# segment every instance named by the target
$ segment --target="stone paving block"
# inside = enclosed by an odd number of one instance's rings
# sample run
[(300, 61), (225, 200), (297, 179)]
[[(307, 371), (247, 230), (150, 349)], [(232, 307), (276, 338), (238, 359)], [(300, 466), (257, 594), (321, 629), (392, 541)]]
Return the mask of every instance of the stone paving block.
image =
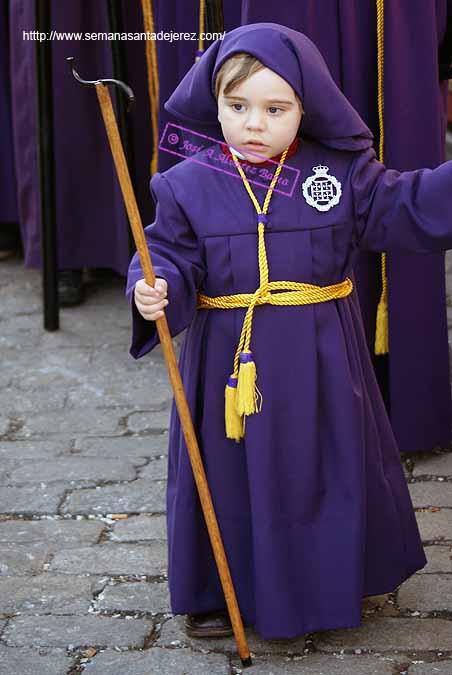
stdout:
[(149, 544), (143, 545), (111, 544), (103, 544), (92, 547), (62, 550), (57, 552), (50, 563), (50, 570), (60, 572), (64, 574), (78, 574), (82, 573), (120, 575), (148, 575), (153, 576), (165, 574), (167, 567), (167, 549), (164, 542), (155, 541)]
[[(116, 405), (131, 406), (137, 409), (147, 409), (158, 410), (169, 407), (172, 396), (170, 384), (165, 365), (159, 360), (145, 368), (137, 368), (135, 361), (131, 358), (124, 344), (105, 350), (96, 350), (95, 361), (95, 367), (89, 377), (85, 377), (81, 383), (84, 387), (73, 388), (69, 391), (68, 404), (79, 406), (95, 405), (101, 395), (104, 406)], [(133, 386), (129, 385), (133, 378)]]
[(16, 617), (10, 620), (3, 634), (3, 641), (10, 646), (18, 646), (79, 647), (83, 646), (135, 648), (142, 647), (146, 638), (153, 631), (153, 624), (152, 620), (116, 618), (92, 615), (93, 616), (32, 616)]
[(51, 485), (43, 484), (23, 487), (0, 487), (0, 513), (17, 513), (25, 515), (55, 514), (67, 488), (67, 484), (55, 484)]
[[(4, 368), (0, 373), (0, 387), (2, 390), (7, 388), (7, 387), (11, 386), (12, 377), (12, 373), (10, 372), (6, 372)], [(11, 352), (12, 355), (16, 352)], [(2, 348), (2, 353), (4, 353), (4, 351)], [(1, 341), (1, 337), (0, 336), (0, 341)], [(1, 346), (1, 342), (0, 343), (0, 348)], [(2, 419), (1, 416), (0, 419)]]
[(139, 516), (132, 516), (124, 520), (120, 520), (116, 522), (110, 535), (110, 540), (122, 542), (133, 541), (138, 541), (167, 540), (166, 516), (151, 516), (141, 515)]
[[(346, 655), (342, 654), (336, 655), (309, 654), (304, 656), (288, 657), (269, 657), (261, 656), (253, 657), (253, 665), (245, 670), (243, 670), (243, 674), (250, 675), (394, 675), (398, 660), (388, 657), (380, 659), (374, 656), (364, 655)], [(231, 663), (241, 670), (241, 663), (239, 658), (233, 658)]]
[(195, 653), (188, 649), (169, 650), (157, 648), (152, 648), (143, 652), (133, 652), (120, 654), (109, 651), (102, 652), (95, 656), (83, 671), (91, 675), (110, 675), (117, 673), (123, 675), (152, 675), (156, 674), (163, 675), (230, 675), (229, 659), (225, 656), (220, 654), (207, 654)]
[(74, 490), (67, 498), (62, 508), (62, 513), (81, 514), (133, 513), (164, 513), (166, 509), (166, 481), (149, 481), (142, 479), (138, 479), (132, 483), (101, 487), (93, 489)]
[(61, 650), (53, 650), (48, 653), (40, 654), (41, 650), (33, 650), (29, 649), (0, 646), (0, 675), (66, 675), (75, 662), (74, 658), (66, 656), (65, 652)]
[[(140, 387), (135, 385), (135, 374), (117, 368), (116, 362), (113, 371), (104, 372), (96, 370), (89, 380), (92, 384), (86, 384), (71, 388), (67, 395), (67, 405), (82, 408), (99, 405), (106, 406), (127, 406), (131, 408), (143, 408), (143, 403), (157, 407), (168, 406), (170, 401), (170, 393), (167, 386), (161, 387), (154, 393), (154, 389), (150, 387), (149, 382), (142, 382)], [(134, 375), (134, 387), (130, 387), (129, 381)]]
[(75, 443), (75, 448), (79, 449), (84, 456), (91, 455), (98, 457), (120, 457), (130, 459), (133, 457), (151, 457), (163, 455), (167, 455), (168, 445), (168, 432), (144, 436), (136, 436), (102, 437), (77, 439)]
[(316, 649), (327, 652), (338, 651), (342, 649), (362, 649), (382, 652), (407, 651), (445, 651), (452, 650), (452, 637), (451, 622), (444, 619), (395, 618), (390, 617), (380, 618), (373, 617), (364, 620), (361, 627), (318, 632), (314, 635), (314, 642)]
[(117, 408), (113, 409), (106, 409), (89, 407), (83, 409), (75, 408), (34, 415), (27, 416), (24, 420), (24, 425), (19, 434), (18, 438), (28, 434), (32, 435), (73, 434), (92, 434), (96, 433), (105, 434), (121, 433), (120, 420), (129, 414), (129, 410)]
[(147, 464), (139, 469), (139, 474), (140, 478), (150, 480), (166, 480), (167, 476), (167, 468), (168, 462), (166, 456), (165, 458), (152, 460)]
[(428, 561), (426, 566), (421, 570), (416, 573), (434, 573), (441, 572), (452, 573), (452, 547), (436, 545), (426, 546), (425, 545), (424, 550)]
[(92, 598), (92, 580), (88, 577), (69, 577), (65, 575), (52, 575), (44, 573), (30, 578), (16, 577), (0, 577), (0, 613), (7, 614), (19, 613), (26, 614), (52, 613), (57, 614), (77, 614), (87, 612)]
[(434, 481), (423, 481), (421, 482), (408, 484), (409, 491), (415, 508), (431, 506), (446, 507), (452, 508), (452, 483)]
[(452, 660), (445, 660), (440, 662), (417, 664), (413, 664), (408, 668), (407, 675), (451, 675), (452, 671)]
[(399, 612), (395, 606), (389, 594), (381, 594), (383, 595), (369, 596), (362, 598), (361, 609), (362, 616), (378, 613), (378, 617), (385, 616), (399, 616)]
[(110, 349), (112, 345), (121, 345), (124, 351), (130, 337), (130, 317), (126, 314), (122, 314), (114, 304), (103, 306), (101, 313), (96, 305), (89, 306), (85, 300), (82, 306), (70, 308), (68, 313), (63, 309), (60, 315), (60, 330), (53, 332), (41, 331), (40, 348), (44, 351), (58, 350), (62, 348), (66, 349), (70, 347), (95, 347), (97, 352), (103, 349)]
[(113, 610), (118, 611), (133, 611), (148, 612), (153, 614), (162, 613), (171, 613), (168, 587), (166, 583), (147, 583), (142, 581), (134, 583), (123, 583), (107, 585), (98, 597), (96, 605), (99, 609)]
[(77, 385), (83, 372), (89, 374), (93, 370), (91, 364), (92, 358), (91, 353), (85, 350), (73, 349), (66, 349), (45, 352), (33, 350), (19, 350), (6, 365), (13, 374), (12, 385), (26, 394), (32, 392), (37, 396), (40, 394), (58, 391), (64, 400), (64, 395), (70, 385)]
[(422, 541), (430, 541), (434, 540), (445, 541), (452, 541), (452, 509), (442, 509), (436, 512), (424, 511), (416, 512), (416, 517), (420, 532)]
[(416, 477), (423, 475), (432, 475), (437, 476), (452, 477), (452, 452), (447, 452), (449, 453), (435, 454), (430, 456), (417, 459), (413, 470), (413, 476)]
[[(37, 322), (42, 312), (41, 307), (41, 303), (38, 296), (33, 298), (27, 293), (16, 283), (13, 290), (11, 285), (1, 284), (1, 303), (3, 316), (15, 316), (20, 314), (35, 315)], [(39, 286), (41, 280), (37, 279), (36, 281)], [(6, 264), (2, 260), (2, 268)]]
[(0, 441), (0, 460), (8, 458), (12, 458), (16, 460), (25, 459), (31, 459), (35, 460), (41, 458), (50, 459), (69, 452), (71, 440), (68, 438), (56, 441), (41, 440), (29, 441), (22, 440), (18, 441)]
[(41, 570), (44, 563), (51, 553), (51, 548), (47, 542), (42, 543), (26, 544), (2, 544), (0, 548), (0, 576), (28, 574), (37, 572)]
[[(99, 311), (97, 311), (98, 319), (102, 324), (102, 331), (96, 335), (93, 331), (86, 331), (88, 322), (94, 321), (94, 316), (80, 320), (74, 319), (70, 320), (61, 313), (60, 330), (53, 332), (45, 332), (41, 331), (39, 342), (39, 348), (44, 351), (59, 349), (79, 348), (81, 349), (94, 348), (98, 351), (120, 345), (124, 348), (130, 336), (130, 325), (126, 327), (120, 326), (118, 320), (114, 326), (110, 321), (106, 326), (102, 322), (103, 316), (99, 317)], [(102, 343), (99, 344), (99, 335), (102, 334)], [(85, 306), (83, 311), (87, 312), (88, 308)]]
[[(124, 457), (105, 456), (105, 459), (112, 461), (126, 461), (130, 464), (135, 468), (143, 466), (147, 463), (148, 459), (146, 457), (129, 455), (123, 453)], [(71, 458), (88, 459), (92, 459), (96, 458), (100, 462), (104, 457), (101, 453), (97, 456), (95, 453), (87, 454), (75, 448), (73, 448), (70, 453)], [(82, 487), (91, 487), (88, 485), (84, 482)]]
[(398, 603), (401, 609), (426, 612), (437, 611), (448, 611), (452, 612), (452, 574), (427, 574), (419, 575), (415, 575), (403, 583), (398, 591)]
[[(283, 655), (302, 654), (305, 646), (305, 637), (301, 636), (297, 638), (286, 640), (263, 640), (252, 627), (244, 627), (250, 651), (256, 654), (279, 654)], [(156, 642), (156, 646), (165, 647), (189, 647), (196, 651), (206, 649), (206, 640), (188, 637), (184, 628), (185, 616), (178, 615), (165, 621), (161, 629), (160, 635)], [(236, 656), (237, 650), (234, 636), (222, 638), (209, 638), (208, 646), (210, 650)]]
[(60, 392), (52, 390), (46, 391), (46, 396), (37, 396), (35, 391), (24, 391), (9, 386), (7, 390), (0, 391), (0, 408), (5, 414), (15, 416), (19, 413), (21, 416), (28, 413), (51, 413), (52, 411), (61, 410), (64, 406), (65, 400)]
[(3, 415), (1, 416), (0, 417), (0, 436), (2, 436), (8, 433), (9, 428), (10, 424), (9, 418)]
[(49, 544), (54, 544), (62, 548), (96, 543), (106, 525), (100, 521), (88, 520), (83, 521), (64, 519), (23, 520), (14, 520), (0, 521), (0, 543), (31, 543), (44, 541)]
[(1, 321), (0, 342), (0, 349), (7, 350), (17, 349), (17, 347), (38, 347), (40, 340), (42, 331), (42, 327), (36, 315), (20, 315), (18, 316), (9, 316), (7, 321)]
[(127, 427), (130, 431), (135, 433), (150, 432), (162, 432), (169, 429), (170, 407), (160, 412), (135, 412), (129, 415)]
[(105, 458), (100, 459), (94, 458), (83, 458), (74, 456), (61, 458), (53, 460), (50, 465), (48, 461), (18, 461), (16, 467), (10, 471), (7, 480), (9, 484), (19, 484), (44, 481), (48, 483), (56, 481), (86, 481), (92, 483), (107, 481), (121, 481), (132, 480), (136, 478), (136, 469), (128, 460)]

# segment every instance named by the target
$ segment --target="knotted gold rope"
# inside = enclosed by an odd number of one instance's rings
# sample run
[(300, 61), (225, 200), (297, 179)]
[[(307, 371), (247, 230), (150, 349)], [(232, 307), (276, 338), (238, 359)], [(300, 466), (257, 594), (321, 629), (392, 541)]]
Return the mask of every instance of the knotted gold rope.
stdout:
[[(377, 47), (378, 103), (379, 131), (379, 161), (384, 163), (384, 0), (376, 0), (377, 16)], [(387, 281), (386, 262), (387, 262), (386, 253), (381, 253), (381, 275), (382, 289), (380, 299), (377, 310), (375, 338), (375, 345), (374, 350), (377, 355), (385, 354), (389, 352), (388, 309)]]
[[(228, 309), (242, 307), (248, 308), (244, 319), (239, 343), (235, 355), (233, 372), (230, 376), (225, 388), (225, 416), (226, 436), (239, 443), (245, 432), (245, 417), (261, 410), (263, 397), (256, 385), (256, 368), (250, 348), (253, 314), (255, 306), (264, 304), (279, 305), (303, 305), (323, 302), (347, 296), (352, 292), (353, 286), (349, 277), (339, 283), (322, 287), (306, 283), (286, 281), (269, 281), (269, 273), (264, 234), (266, 216), (270, 200), (288, 152), (287, 147), (282, 155), (266, 195), (262, 210), (254, 194), (237, 157), (232, 153), (233, 159), (258, 215), (258, 258), (260, 278), (260, 284), (254, 293), (245, 293), (226, 296), (210, 297), (200, 293), (198, 297), (197, 309)], [(272, 291), (287, 291), (273, 294)]]

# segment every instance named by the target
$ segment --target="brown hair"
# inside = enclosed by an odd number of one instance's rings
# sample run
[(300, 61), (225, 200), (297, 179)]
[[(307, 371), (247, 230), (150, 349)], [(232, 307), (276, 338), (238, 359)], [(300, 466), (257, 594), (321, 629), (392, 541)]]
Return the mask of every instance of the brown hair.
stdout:
[(245, 52), (241, 52), (234, 55), (225, 61), (220, 68), (216, 76), (215, 83), (215, 95), (218, 100), (219, 94), (223, 78), (227, 77), (233, 71), (235, 71), (227, 82), (223, 93), (226, 95), (245, 80), (258, 71), (265, 67), (257, 58)]
[[(215, 79), (215, 94), (217, 101), (219, 96), (223, 79), (230, 75), (224, 88), (223, 94), (227, 95), (237, 86), (250, 77), (256, 72), (266, 67), (257, 58), (250, 54), (245, 52), (240, 52), (227, 59), (220, 68)], [(299, 96), (294, 92), (296, 100), (300, 107), (301, 112), (303, 113), (303, 107)]]

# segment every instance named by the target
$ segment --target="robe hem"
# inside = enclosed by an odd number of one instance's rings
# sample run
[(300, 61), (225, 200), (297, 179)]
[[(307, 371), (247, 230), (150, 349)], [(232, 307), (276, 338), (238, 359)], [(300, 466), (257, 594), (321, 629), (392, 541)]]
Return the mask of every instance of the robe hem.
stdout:
[[(357, 628), (361, 626), (363, 622), (360, 608), (360, 614), (359, 618), (352, 620), (339, 621), (333, 625), (329, 625), (321, 627), (308, 627), (305, 629), (295, 629), (295, 631), (291, 631), (276, 635), (261, 631), (256, 627), (256, 623), (244, 612), (242, 612), (242, 620), (259, 635), (262, 640), (275, 640), (294, 639), (302, 637), (308, 634), (326, 631), (349, 628)], [(399, 581), (391, 583), (384, 587), (384, 590), (377, 590), (370, 593), (362, 593), (361, 599), (368, 597), (382, 595), (393, 592), (403, 583), (416, 572), (427, 565), (426, 561), (423, 565), (417, 565), (401, 576)], [(217, 611), (219, 603), (217, 601), (215, 608), (207, 609), (204, 607), (201, 609), (192, 609), (184, 611), (172, 611), (173, 615), (184, 615), (190, 613), (200, 613)], [(226, 609), (225, 603), (220, 609)]]

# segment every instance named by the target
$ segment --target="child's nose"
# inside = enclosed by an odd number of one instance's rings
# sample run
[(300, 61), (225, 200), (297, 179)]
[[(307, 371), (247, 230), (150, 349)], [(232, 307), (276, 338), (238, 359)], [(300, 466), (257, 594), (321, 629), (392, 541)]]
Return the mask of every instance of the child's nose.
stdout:
[(246, 123), (247, 129), (262, 129), (265, 124), (264, 116), (262, 112), (258, 111), (250, 111), (247, 117)]

